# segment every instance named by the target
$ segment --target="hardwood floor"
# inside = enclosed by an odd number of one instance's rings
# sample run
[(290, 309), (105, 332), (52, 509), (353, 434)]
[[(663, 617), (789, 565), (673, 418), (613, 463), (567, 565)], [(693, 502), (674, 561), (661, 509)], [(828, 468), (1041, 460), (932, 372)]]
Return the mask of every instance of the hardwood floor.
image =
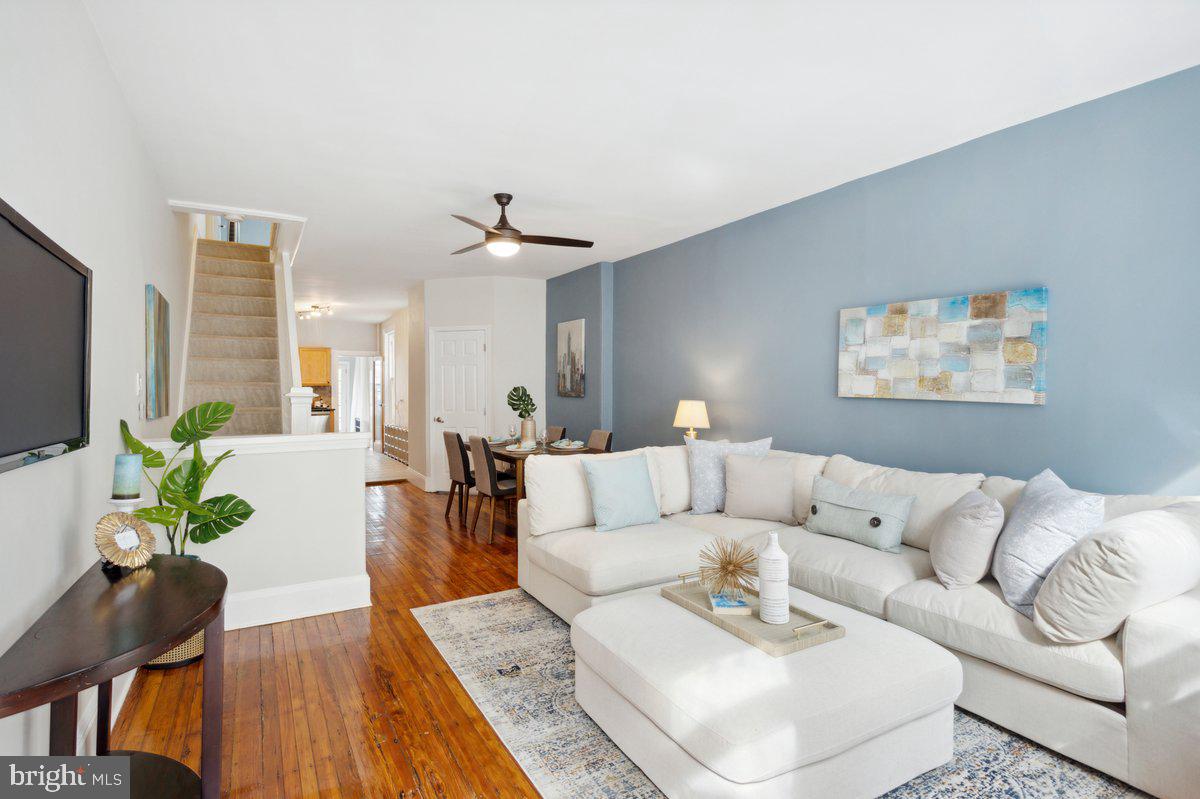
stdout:
[[(407, 483), (367, 487), (367, 554), (373, 601), (371, 608), (228, 632), (225, 639), (223, 795), (234, 797), (537, 797), (535, 790), (409, 612), (410, 608), (516, 587), (516, 529), (498, 524), (494, 545), (473, 541), (453, 515), (444, 519), (445, 495), (427, 494)], [(201, 665), (166, 671), (140, 671), (112, 733), (113, 748), (143, 750), (175, 757), (198, 771), (200, 749)]]

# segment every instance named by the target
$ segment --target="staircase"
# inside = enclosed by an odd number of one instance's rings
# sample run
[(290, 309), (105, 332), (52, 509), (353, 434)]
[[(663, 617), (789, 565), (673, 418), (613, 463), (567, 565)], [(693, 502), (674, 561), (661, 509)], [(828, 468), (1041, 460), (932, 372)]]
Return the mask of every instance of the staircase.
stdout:
[(282, 401), (274, 271), (269, 247), (201, 238), (197, 244), (184, 408), (206, 401), (225, 401), (236, 405), (235, 415), (218, 435), (280, 434), (282, 430)]

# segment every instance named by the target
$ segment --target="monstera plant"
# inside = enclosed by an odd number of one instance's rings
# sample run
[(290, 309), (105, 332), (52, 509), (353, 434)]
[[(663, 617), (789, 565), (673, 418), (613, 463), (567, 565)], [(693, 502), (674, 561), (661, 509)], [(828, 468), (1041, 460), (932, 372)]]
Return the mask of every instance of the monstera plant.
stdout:
[(521, 419), (526, 419), (536, 413), (537, 407), (532, 397), (526, 387), (522, 386), (515, 386), (507, 395), (507, 403), (512, 410), (516, 412)]
[[(133, 436), (125, 420), (121, 420), (120, 429), (126, 448), (132, 453), (142, 455), (145, 475), (155, 489), (158, 505), (134, 510), (134, 515), (150, 523), (164, 526), (172, 553), (184, 555), (188, 540), (195, 544), (210, 542), (240, 526), (255, 512), (245, 500), (233, 494), (225, 494), (202, 499), (205, 486), (219, 463), (233, 456), (233, 450), (227, 450), (208, 463), (203, 456), (199, 442), (210, 437), (224, 426), (233, 416), (234, 405), (222, 402), (206, 402), (193, 407), (181, 415), (172, 429), (171, 439), (179, 445), (168, 460), (163, 452), (150, 447)], [(180, 456), (190, 448), (192, 457), (179, 461)], [(156, 480), (150, 469), (161, 469)]]

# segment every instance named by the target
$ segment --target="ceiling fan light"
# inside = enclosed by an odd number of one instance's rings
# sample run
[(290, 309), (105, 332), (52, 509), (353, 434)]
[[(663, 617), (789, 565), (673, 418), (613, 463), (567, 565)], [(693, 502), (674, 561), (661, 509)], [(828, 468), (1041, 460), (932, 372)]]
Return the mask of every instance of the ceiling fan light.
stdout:
[(509, 257), (517, 253), (520, 248), (520, 243), (516, 241), (503, 239), (498, 239), (487, 242), (486, 246), (487, 250), (492, 254), (498, 257)]

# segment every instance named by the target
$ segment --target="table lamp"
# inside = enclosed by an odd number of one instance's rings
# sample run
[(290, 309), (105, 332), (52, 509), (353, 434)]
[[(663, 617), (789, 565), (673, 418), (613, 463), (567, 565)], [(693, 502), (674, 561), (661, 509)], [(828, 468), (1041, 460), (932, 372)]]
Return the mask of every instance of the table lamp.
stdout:
[(697, 438), (696, 428), (708, 429), (710, 425), (704, 400), (679, 400), (673, 426), (677, 428), (688, 428), (684, 435), (690, 438)]

